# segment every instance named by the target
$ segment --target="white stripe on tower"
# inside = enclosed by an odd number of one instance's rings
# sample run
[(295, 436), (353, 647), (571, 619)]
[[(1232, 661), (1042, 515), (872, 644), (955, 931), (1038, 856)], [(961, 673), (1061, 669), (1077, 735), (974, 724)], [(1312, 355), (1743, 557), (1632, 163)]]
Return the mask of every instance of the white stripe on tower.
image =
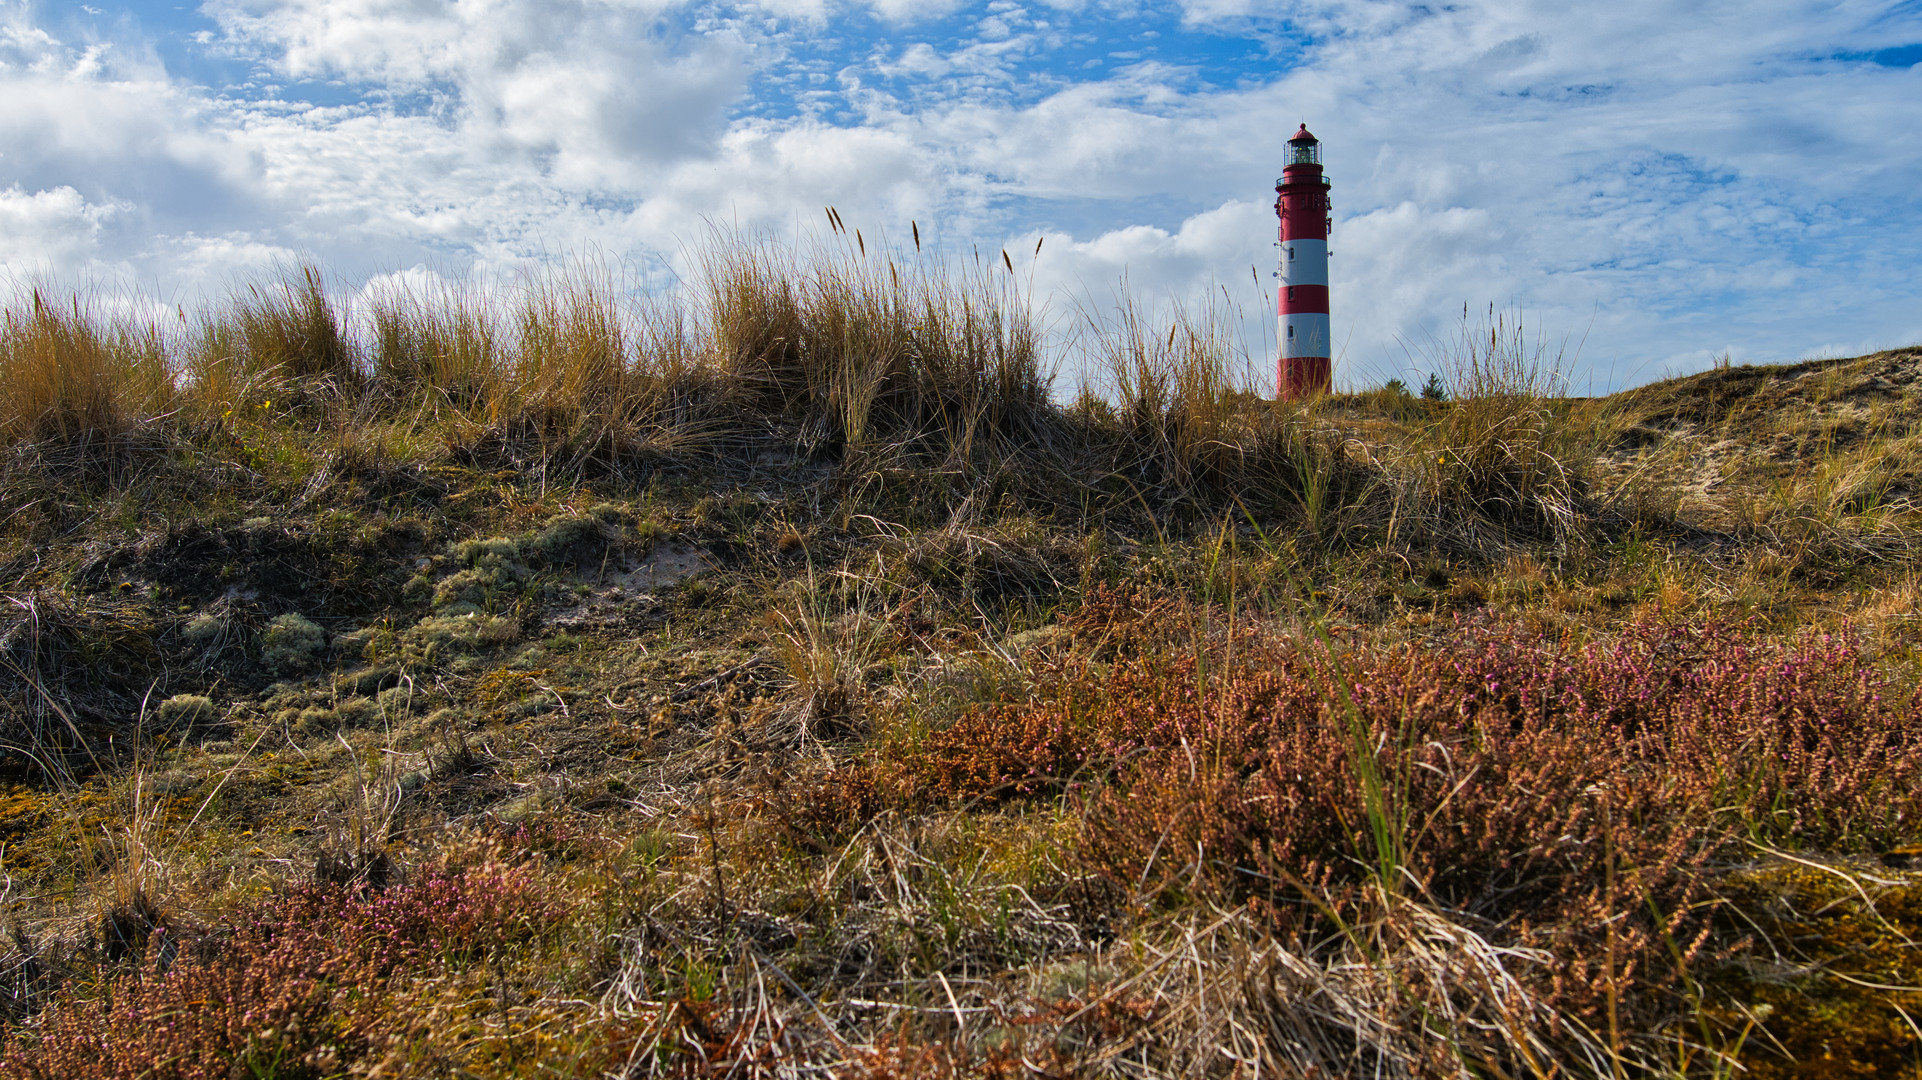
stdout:
[(1328, 286), (1328, 245), (1325, 239), (1302, 238), (1291, 240), (1283, 244), (1282, 262), (1284, 286), (1317, 285)]
[(1308, 357), (1326, 358), (1331, 356), (1330, 317), (1328, 313), (1294, 312), (1283, 316), (1281, 321), (1284, 346), (1284, 356), (1291, 358)]

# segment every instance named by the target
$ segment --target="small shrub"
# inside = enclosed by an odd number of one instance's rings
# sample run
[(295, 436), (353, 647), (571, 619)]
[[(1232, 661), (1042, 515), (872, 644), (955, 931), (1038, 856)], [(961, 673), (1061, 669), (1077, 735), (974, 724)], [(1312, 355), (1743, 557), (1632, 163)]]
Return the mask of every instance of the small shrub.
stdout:
[[(1781, 642), (1726, 626), (1634, 625), (1618, 636), (1580, 647), (1502, 623), (1467, 622), (1442, 649), (1410, 645), (1345, 653), (1249, 634), (1235, 641), (1235, 659), (1117, 646), (1113, 665), (1078, 661), (1039, 699), (978, 709), (947, 727), (879, 745), (862, 760), (833, 772), (801, 800), (809, 832), (846, 830), (888, 810), (1076, 795), (1083, 807), (1082, 859), (1118, 884), (1179, 900), (1197, 892), (1293, 910), (1301, 887), (1337, 891), (1377, 880), (1497, 925), (1526, 921), (1520, 942), (1557, 955), (1560, 1004), (1588, 1016), (1606, 979), (1594, 927), (1616, 925), (1621, 958), (1634, 958), (1643, 989), (1675, 976), (1662, 942), (1707, 933), (1699, 893), (1707, 861), (1743, 854), (1742, 837), (1829, 850), (1888, 850), (1922, 834), (1922, 695), (1892, 688), (1851, 638), (1820, 634)], [(1633, 884), (1603, 895), (1611, 864)], [(1149, 641), (1167, 629), (1145, 619)]]
[(57, 1001), (30, 1035), (15, 1028), (0, 1045), (0, 1076), (39, 1080), (98, 1077), (104, 1080), (192, 1080), (227, 1076), (311, 1078), (378, 1073), (399, 1054), (415, 1062), (458, 1051), (460, 1038), (427, 1023), (434, 984), (510, 945), (543, 934), (567, 909), (545, 889), (531, 867), (483, 861), (478, 865), (439, 871), (382, 889), (313, 885), (261, 902), (215, 934), (168, 949), (148, 947), (139, 970), (107, 977), (96, 996)]

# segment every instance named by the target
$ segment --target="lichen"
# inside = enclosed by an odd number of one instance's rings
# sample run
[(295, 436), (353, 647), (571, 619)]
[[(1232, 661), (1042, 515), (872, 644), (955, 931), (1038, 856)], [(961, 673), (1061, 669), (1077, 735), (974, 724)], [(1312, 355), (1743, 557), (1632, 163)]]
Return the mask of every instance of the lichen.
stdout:
[(327, 641), (325, 632), (317, 625), (297, 613), (289, 613), (277, 617), (270, 622), (262, 641), (262, 661), (269, 669), (279, 673), (301, 673), (316, 669), (325, 653)]
[(323, 735), (372, 725), (380, 719), (381, 710), (375, 699), (364, 697), (349, 697), (341, 700), (331, 707), (321, 706), (304, 709), (298, 715), (295, 725), (304, 733), (310, 735)]
[(162, 730), (187, 729), (207, 726), (219, 718), (220, 710), (207, 696), (192, 694), (179, 694), (166, 699), (155, 708), (153, 716), (157, 726)]
[(440, 662), (450, 656), (510, 643), (518, 637), (518, 628), (514, 621), (503, 617), (470, 611), (456, 614), (437, 615), (423, 620), (401, 635), (401, 650), (406, 661), (430, 664)]
[(380, 692), (375, 699), (381, 715), (390, 721), (411, 715), (416, 701), (417, 695), (413, 687), (405, 685), (399, 685)]
[(600, 519), (591, 516), (556, 515), (548, 520), (529, 542), (528, 550), (550, 564), (569, 565), (591, 557), (597, 557), (605, 550), (609, 537), (609, 529)]
[(213, 645), (221, 636), (225, 629), (225, 621), (209, 613), (201, 613), (188, 622), (182, 631), (184, 638), (195, 646), (205, 647)]

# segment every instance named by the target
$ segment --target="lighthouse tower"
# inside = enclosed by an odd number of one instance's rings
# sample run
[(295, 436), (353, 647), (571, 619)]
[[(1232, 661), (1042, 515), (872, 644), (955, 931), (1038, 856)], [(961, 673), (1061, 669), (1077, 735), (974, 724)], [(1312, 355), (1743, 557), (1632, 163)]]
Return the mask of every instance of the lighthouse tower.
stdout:
[(1288, 142), (1288, 155), (1283, 177), (1277, 180), (1275, 209), (1280, 219), (1280, 273), (1278, 333), (1280, 345), (1276, 390), (1280, 397), (1299, 398), (1328, 392), (1331, 386), (1331, 348), (1328, 277), (1328, 237), (1330, 221), (1329, 183), (1323, 173), (1318, 140), (1303, 125)]

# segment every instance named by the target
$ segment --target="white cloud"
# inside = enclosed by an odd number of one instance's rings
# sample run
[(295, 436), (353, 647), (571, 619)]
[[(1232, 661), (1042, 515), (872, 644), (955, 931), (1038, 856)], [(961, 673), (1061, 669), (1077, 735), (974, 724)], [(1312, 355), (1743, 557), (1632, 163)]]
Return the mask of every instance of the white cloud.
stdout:
[[(944, 120), (976, 130), (975, 167), (1017, 189), (1066, 199), (1074, 189), (1115, 200), (1157, 193), (1176, 206), (1262, 189), (1282, 136), (1304, 115), (1324, 141), (1336, 186), (1336, 335), (1362, 370), (1401, 363), (1406, 345), (1442, 334), (1463, 308), (1515, 304), (1587, 344), (1582, 362), (1599, 387), (1646, 376), (1700, 354), (1696, 334), (1761, 355), (1794, 356), (1812, 320), (1855, 325), (1864, 348), (1912, 334), (1922, 279), (1899, 255), (1905, 229), (1888, 227), (1887, 215), (1922, 226), (1909, 178), (1922, 171), (1922, 133), (1899, 116), (1922, 95), (1922, 72), (1824, 62), (1827, 44), (1855, 39), (1876, 12), (1867, 6), (1704, 4), (1679, 21), (1648, 8), (1481, 5), (1426, 16), (1388, 15), (1372, 4), (1301, 67), (1266, 85), (1218, 93), (1127, 96), (1116, 83), (1074, 88), (1025, 110), (955, 110)], [(1226, 268), (1238, 242), (1215, 246), (1209, 265)], [(1117, 229), (1098, 242), (1112, 246), (1143, 232)], [(1915, 27), (1883, 28), (1897, 42)]]
[(747, 74), (742, 43), (726, 35), (689, 37), (678, 52), (663, 41), (662, 15), (672, 5), (584, 0), (471, 0), (447, 5), (394, 0), (225, 0), (208, 8), (221, 21), (232, 47), (265, 56), (292, 77), (333, 78), (432, 95), (449, 115), (471, 152), (504, 167), (530, 167), (565, 189), (635, 191), (661, 164), (708, 151), (725, 128), (725, 110), (743, 91)]
[[(261, 85), (202, 91), (167, 73), (141, 41), (66, 42), (23, 4), (0, 5), (0, 181), (0, 259), (218, 289), (220, 277), (308, 255), (352, 275), (428, 264), (459, 274), (594, 247), (656, 267), (700, 241), (705, 219), (775, 230), (815, 226), (825, 204), (870, 231), (904, 232), (909, 218), (949, 247), (1024, 250), (1046, 234), (1036, 288), (1099, 297), (1125, 272), (1140, 295), (1197, 297), (1226, 285), (1257, 348), (1272, 334), (1268, 275), (1275, 222), (1267, 204), (1282, 141), (1303, 118), (1324, 140), (1335, 188), (1335, 331), (1357, 373), (1391, 369), (1470, 306), (1519, 304), (1554, 329), (1588, 337), (1584, 358), (1605, 385), (1732, 350), (1761, 360), (1846, 341), (1881, 345), (1922, 333), (1910, 238), (1922, 225), (1913, 178), (1922, 172), (1922, 71), (1831, 58), (1922, 40), (1922, 14), (1857, 0), (1564, 5), (1528, 0), (1435, 6), (1360, 0), (1093, 0), (1026, 4), (997, 0), (721, 0), (218, 0), (204, 8), (221, 26), (208, 51), (281, 80), (335, 83), (324, 108)], [(1152, 49), (1123, 70), (1083, 69), (1079, 56)], [(1227, 77), (1192, 58), (1226, 41), (1241, 51)]]
[(962, 6), (964, 0), (868, 0), (869, 5), (876, 14), (890, 21), (904, 24), (940, 18), (951, 14)]
[(87, 265), (96, 258), (103, 226), (115, 215), (130, 209), (124, 203), (93, 204), (69, 185), (30, 193), (17, 186), (0, 190), (0, 271), (11, 277), (27, 277), (59, 269)]

